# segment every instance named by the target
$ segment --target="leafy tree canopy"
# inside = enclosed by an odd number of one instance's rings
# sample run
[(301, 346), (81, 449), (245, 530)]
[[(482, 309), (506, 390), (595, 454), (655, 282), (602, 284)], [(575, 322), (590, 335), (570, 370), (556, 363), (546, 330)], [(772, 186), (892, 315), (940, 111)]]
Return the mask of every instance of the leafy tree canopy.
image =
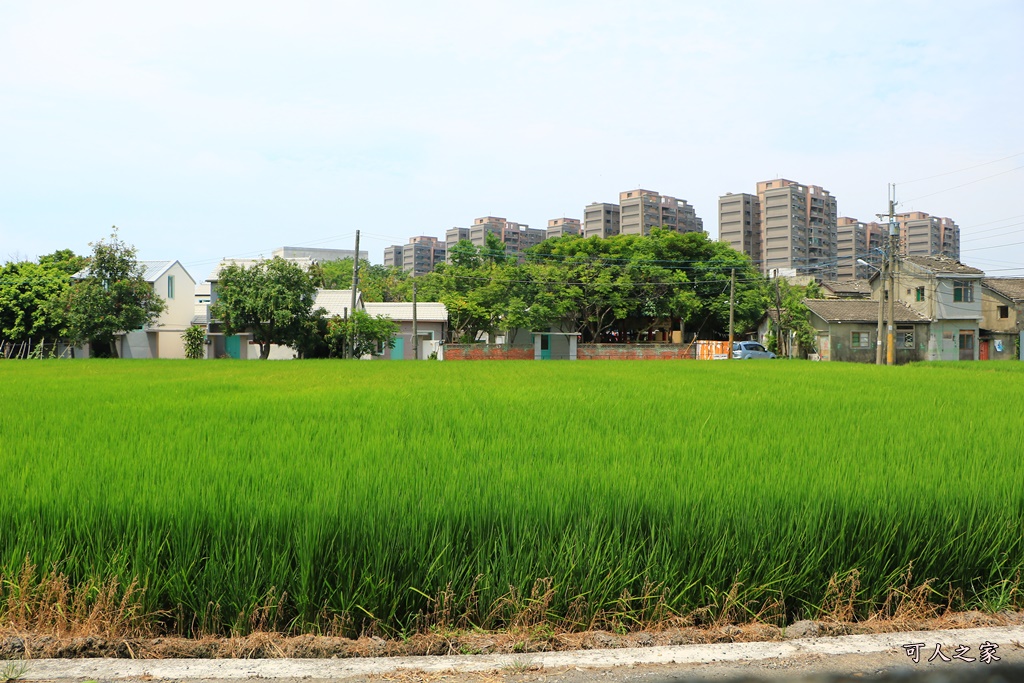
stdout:
[(214, 285), (217, 298), (210, 311), (211, 317), (222, 325), (226, 335), (249, 331), (260, 348), (260, 359), (268, 359), (271, 345), (296, 345), (307, 335), (316, 316), (313, 310), (316, 288), (313, 278), (301, 267), (280, 257), (276, 257), (247, 266), (232, 264), (221, 269), (218, 280)]

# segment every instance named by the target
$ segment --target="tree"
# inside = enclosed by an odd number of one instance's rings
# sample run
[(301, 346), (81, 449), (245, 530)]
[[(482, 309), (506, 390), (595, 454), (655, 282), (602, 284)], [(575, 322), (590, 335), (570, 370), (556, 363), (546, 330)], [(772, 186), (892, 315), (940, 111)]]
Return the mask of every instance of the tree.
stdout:
[[(364, 301), (383, 302), (408, 301), (411, 291), (409, 274), (399, 268), (385, 266), (361, 260), (359, 270), (359, 289)], [(353, 259), (348, 258), (321, 262), (314, 265), (310, 273), (317, 286), (327, 289), (349, 289), (352, 283)]]
[(299, 266), (280, 257), (260, 261), (248, 267), (232, 264), (222, 269), (215, 284), (216, 301), (211, 307), (210, 316), (222, 325), (226, 335), (249, 331), (260, 348), (260, 359), (268, 359), (271, 345), (296, 345), (304, 338), (317, 314), (312, 310), (315, 302), (316, 285), (308, 273)]
[(55, 341), (65, 335), (65, 317), (61, 306), (70, 285), (70, 274), (64, 269), (49, 262), (36, 263), (27, 261), (5, 264), (0, 270), (0, 338), (15, 344), (25, 344), (47, 340)]
[(186, 358), (191, 359), (201, 359), (205, 356), (206, 342), (206, 334), (204, 328), (199, 325), (192, 325), (181, 334), (184, 344)]
[[(164, 309), (164, 303), (145, 279), (143, 269), (136, 259), (136, 248), (118, 239), (116, 225), (109, 238), (90, 244), (93, 250), (85, 276), (74, 282), (69, 289), (65, 301), (65, 309), (68, 338), (75, 344), (89, 343), (93, 355), (102, 355), (108, 350), (110, 357), (117, 357), (116, 339), (118, 335), (141, 328), (156, 319)], [(68, 263), (65, 258), (59, 263)]]
[(327, 321), (327, 331), (326, 342), (329, 349), (329, 357), (336, 358), (345, 357), (347, 344), (355, 328), (355, 337), (353, 343), (353, 357), (358, 358), (368, 355), (381, 355), (384, 348), (394, 348), (395, 338), (399, 331), (399, 325), (385, 316), (371, 316), (364, 311), (358, 310), (346, 319), (336, 316)]

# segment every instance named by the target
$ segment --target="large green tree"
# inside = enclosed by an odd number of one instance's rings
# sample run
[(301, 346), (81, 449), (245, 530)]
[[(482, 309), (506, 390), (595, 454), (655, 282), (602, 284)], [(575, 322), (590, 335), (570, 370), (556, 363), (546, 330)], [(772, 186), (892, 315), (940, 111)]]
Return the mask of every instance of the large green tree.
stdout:
[[(361, 260), (359, 272), (359, 289), (364, 301), (383, 302), (408, 301), (411, 290), (409, 275), (400, 268), (388, 267)], [(351, 289), (353, 270), (353, 259), (349, 258), (321, 262), (314, 265), (309, 273), (318, 287), (326, 289)]]
[(87, 259), (76, 255), (71, 250), (62, 250), (40, 257), (38, 262), (27, 261), (7, 263), (0, 268), (0, 339), (16, 344), (31, 344), (48, 341), (52, 342), (66, 336), (66, 318), (63, 306), (71, 280), (70, 276), (85, 266)]
[(139, 329), (156, 319), (164, 309), (165, 304), (145, 279), (143, 267), (136, 260), (136, 248), (119, 239), (116, 225), (110, 237), (90, 244), (93, 249), (86, 272), (74, 281), (66, 294), (64, 310), (69, 340), (75, 344), (89, 343), (92, 355), (118, 356), (116, 340), (119, 335)]
[(260, 347), (260, 359), (268, 359), (272, 344), (293, 346), (303, 341), (315, 325), (316, 315), (313, 310), (316, 291), (314, 279), (301, 267), (279, 256), (247, 266), (231, 264), (221, 269), (215, 286), (216, 302), (211, 306), (210, 317), (222, 325), (226, 334), (249, 332)]

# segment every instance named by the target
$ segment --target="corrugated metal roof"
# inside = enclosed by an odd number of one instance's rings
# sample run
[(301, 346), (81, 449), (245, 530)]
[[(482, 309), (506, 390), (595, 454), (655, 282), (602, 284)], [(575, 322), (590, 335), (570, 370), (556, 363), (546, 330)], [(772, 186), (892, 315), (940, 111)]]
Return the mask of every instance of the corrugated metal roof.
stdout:
[[(804, 304), (814, 313), (828, 322), (847, 322), (876, 323), (878, 319), (878, 302), (874, 300), (844, 299), (803, 299)], [(919, 323), (930, 321), (898, 300), (894, 305), (895, 323)]]
[[(411, 321), (413, 304), (409, 302), (390, 302), (386, 303), (372, 302), (366, 302), (365, 307), (366, 312), (372, 316), (384, 316), (396, 321)], [(437, 302), (417, 302), (416, 308), (417, 320), (425, 322), (448, 322), (448, 313), (444, 304)]]
[[(339, 316), (344, 317), (351, 307), (352, 289), (341, 290), (321, 289), (317, 291), (314, 305), (314, 309), (321, 308), (325, 309), (327, 317)], [(360, 311), (363, 307), (361, 293), (357, 292), (357, 300), (356, 307)]]
[(982, 282), (984, 286), (1015, 302), (1024, 301), (1024, 278), (985, 278)]
[[(177, 261), (171, 260), (164, 261), (136, 261), (142, 270), (145, 281), (153, 283), (168, 269)], [(71, 279), (84, 279), (90, 277), (92, 271), (87, 267), (75, 273)]]

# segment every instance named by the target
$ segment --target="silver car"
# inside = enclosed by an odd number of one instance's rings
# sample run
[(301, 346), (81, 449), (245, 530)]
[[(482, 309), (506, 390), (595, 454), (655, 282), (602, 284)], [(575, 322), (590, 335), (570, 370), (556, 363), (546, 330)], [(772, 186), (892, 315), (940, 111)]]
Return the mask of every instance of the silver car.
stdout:
[(775, 359), (776, 355), (772, 352), (767, 350), (764, 346), (757, 342), (751, 341), (744, 341), (742, 342), (737, 342), (733, 344), (733, 359)]

